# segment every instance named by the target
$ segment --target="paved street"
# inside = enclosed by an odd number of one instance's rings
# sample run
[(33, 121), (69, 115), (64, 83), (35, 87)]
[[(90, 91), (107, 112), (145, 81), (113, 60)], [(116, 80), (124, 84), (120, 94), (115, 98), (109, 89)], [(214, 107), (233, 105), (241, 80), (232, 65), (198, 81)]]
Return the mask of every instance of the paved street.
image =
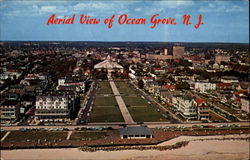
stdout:
[(74, 124), (81, 124), (82, 122), (87, 123), (88, 121), (89, 115), (88, 117), (90, 108), (91, 107), (95, 98), (95, 94), (98, 87), (97, 85), (98, 83), (95, 79), (92, 84), (86, 96), (84, 101), (81, 105), (81, 107), (78, 113), (78, 115), (76, 119), (75, 120)]
[[(125, 123), (90, 123), (87, 125), (66, 125), (48, 126), (1, 126), (1, 129), (6, 130), (4, 131), (18, 130), (21, 128), (68, 128), (69, 130), (73, 130), (78, 127), (111, 127), (115, 129), (121, 128)], [(159, 127), (174, 126), (180, 126), (191, 127), (194, 125), (198, 126), (203, 125), (233, 125), (233, 124), (242, 126), (243, 127), (249, 127), (249, 122), (234, 122), (216, 123), (183, 123), (173, 124), (165, 122), (145, 122), (146, 125), (151, 128)], [(135, 123), (134, 125), (136, 125)]]

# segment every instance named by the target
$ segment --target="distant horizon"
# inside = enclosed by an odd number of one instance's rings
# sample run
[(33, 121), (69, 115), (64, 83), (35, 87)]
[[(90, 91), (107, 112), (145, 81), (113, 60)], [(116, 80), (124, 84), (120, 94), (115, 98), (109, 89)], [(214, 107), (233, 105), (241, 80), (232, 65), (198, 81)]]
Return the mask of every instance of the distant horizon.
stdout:
[(54, 41), (48, 40), (0, 40), (0, 42), (89, 42), (106, 43), (129, 43), (127, 42), (132, 43), (216, 43), (231, 44), (249, 44), (249, 42), (197, 42), (193, 41), (193, 42), (192, 41), (188, 42), (174, 41), (167, 41), (169, 42), (165, 41), (86, 41), (82, 40), (84, 41), (77, 40), (73, 41), (75, 40), (70, 41), (66, 40), (52, 40)]

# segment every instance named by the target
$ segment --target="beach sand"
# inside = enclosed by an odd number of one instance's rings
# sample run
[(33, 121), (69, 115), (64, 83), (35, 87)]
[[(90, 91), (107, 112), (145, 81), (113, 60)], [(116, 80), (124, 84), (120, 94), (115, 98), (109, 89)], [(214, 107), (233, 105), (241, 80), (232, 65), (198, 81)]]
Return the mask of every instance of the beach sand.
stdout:
[[(14, 150), (1, 150), (1, 159), (4, 160), (50, 160), (54, 159), (59, 160), (212, 160), (216, 159), (221, 160), (249, 160), (249, 141), (245, 140), (206, 140), (202, 141), (198, 140), (190, 141), (190, 143), (186, 146), (178, 149), (161, 151), (155, 150), (147, 150), (143, 151), (137, 150), (107, 151), (87, 152), (83, 152), (76, 148), (58, 149), (36, 149)], [(170, 141), (159, 144), (159, 145), (163, 145), (172, 144), (184, 140), (188, 140), (195, 139), (194, 137), (184, 136), (183, 137), (179, 137)], [(196, 137), (200, 139), (215, 138), (225, 138), (225, 136), (205, 136), (201, 137)], [(234, 135), (234, 137), (245, 137), (243, 136), (238, 136)]]

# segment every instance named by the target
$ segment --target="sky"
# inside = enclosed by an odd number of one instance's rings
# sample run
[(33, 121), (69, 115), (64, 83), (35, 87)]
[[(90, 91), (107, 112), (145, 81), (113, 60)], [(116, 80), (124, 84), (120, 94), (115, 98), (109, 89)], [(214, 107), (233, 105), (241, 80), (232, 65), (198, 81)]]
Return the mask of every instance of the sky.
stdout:
[[(121, 0), (110, 1), (98, 0), (81, 1), (73, 0), (47, 0), (43, 1), (35, 0), (0, 0), (0, 40), (3, 41), (141, 41), (164, 42), (219, 42), (242, 43), (249, 43), (249, 0), (200, 0), (202, 1), (194, 0), (176, 1), (172, 0), (157, 1), (151, 0), (144, 1), (128, 0), (129, 1)], [(57, 18), (61, 18), (65, 16), (70, 18), (74, 13), (76, 16), (74, 24), (58, 24), (46, 25), (47, 21), (52, 14), (55, 14)], [(146, 18), (146, 24), (117, 24), (118, 17), (123, 14), (127, 14), (129, 18)], [(150, 19), (155, 14), (160, 14), (156, 18), (161, 19), (171, 17), (176, 19), (176, 25), (164, 24), (160, 24), (152, 29)], [(87, 15), (93, 18), (97, 18), (102, 21), (98, 24), (80, 24), (79, 19), (81, 14)], [(103, 22), (104, 18), (109, 18), (114, 14), (113, 28), (109, 28)], [(189, 14), (192, 25), (186, 25), (182, 24), (184, 14)], [(198, 15), (202, 15), (203, 24), (197, 29), (193, 27), (198, 21)]]

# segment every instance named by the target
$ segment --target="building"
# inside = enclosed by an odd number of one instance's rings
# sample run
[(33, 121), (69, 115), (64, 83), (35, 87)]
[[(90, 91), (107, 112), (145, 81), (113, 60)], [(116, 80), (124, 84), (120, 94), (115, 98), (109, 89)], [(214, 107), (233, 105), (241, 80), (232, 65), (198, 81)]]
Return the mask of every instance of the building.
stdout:
[(179, 59), (183, 58), (185, 49), (183, 46), (173, 46), (173, 59)]
[(17, 70), (11, 69), (6, 70), (3, 74), (2, 72), (0, 75), (0, 80), (4, 80), (8, 79), (8, 78), (12, 80), (17, 79), (22, 75), (22, 72)]
[(220, 55), (216, 55), (215, 58), (215, 63), (220, 64), (222, 62), (229, 62), (230, 60), (230, 56), (228, 55), (224, 55), (218, 54)]
[(107, 59), (99, 63), (94, 66), (94, 69), (99, 70), (97, 71), (107, 70), (108, 73), (115, 72), (115, 71), (123, 73), (124, 69), (122, 66), (117, 63), (112, 61), (109, 55), (107, 58)]
[(246, 97), (242, 97), (240, 100), (241, 104), (241, 110), (246, 112), (249, 113), (249, 101)]
[(224, 83), (238, 83), (239, 82), (238, 77), (230, 76), (222, 76), (221, 78), (221, 82)]
[(212, 90), (216, 90), (216, 84), (215, 83), (205, 82), (195, 82), (195, 90), (201, 92), (206, 92)]
[(164, 54), (163, 52), (164, 55), (168, 55), (168, 49), (166, 47), (164, 50)]
[(208, 104), (207, 104), (205, 99), (202, 99), (198, 97), (196, 97), (197, 109), (198, 120), (209, 120), (210, 118), (210, 116), (209, 111), (210, 113), (210, 108)]
[(138, 139), (153, 138), (153, 133), (150, 128), (144, 127), (126, 127), (124, 128), (120, 128), (119, 131), (121, 139)]
[(210, 108), (205, 99), (200, 99), (202, 98), (186, 95), (174, 95), (172, 98), (172, 102), (177, 111), (186, 119), (189, 120), (208, 120), (210, 117), (210, 113), (209, 115), (210, 109)]
[(58, 79), (58, 83), (57, 90), (68, 90), (79, 93), (84, 93), (85, 91), (85, 87), (86, 79), (85, 77), (81, 77), (77, 76), (78, 77), (65, 77)]
[(173, 59), (173, 56), (171, 55), (167, 55), (153, 54), (146, 54), (146, 59), (154, 60), (158, 60), (156, 59), (161, 60)]
[(174, 106), (177, 110), (185, 119), (190, 120), (196, 120), (197, 118), (197, 112), (196, 107), (197, 105), (195, 100), (192, 96), (186, 95), (176, 95), (172, 97), (172, 102)]
[(35, 119), (36, 121), (45, 122), (65, 122), (69, 121), (72, 116), (76, 111), (77, 113), (77, 109), (76, 107), (78, 103), (78, 98), (70, 91), (64, 91), (60, 92), (48, 92), (36, 97), (36, 102), (35, 104), (36, 108), (35, 115)]
[(13, 123), (17, 120), (18, 120), (20, 113), (20, 102), (17, 100), (5, 100), (0, 106), (0, 117), (1, 123)]

